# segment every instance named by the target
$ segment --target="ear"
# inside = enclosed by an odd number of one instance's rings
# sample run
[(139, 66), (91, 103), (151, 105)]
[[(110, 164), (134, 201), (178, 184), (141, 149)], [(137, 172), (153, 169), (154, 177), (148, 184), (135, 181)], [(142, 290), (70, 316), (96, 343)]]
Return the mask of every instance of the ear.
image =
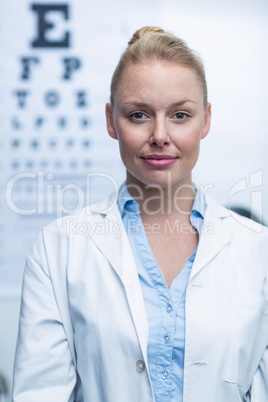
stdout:
[(109, 134), (112, 138), (117, 139), (117, 136), (114, 124), (114, 120), (112, 110), (112, 105), (109, 103), (107, 103), (106, 106), (106, 118), (107, 130)]
[(201, 134), (201, 139), (205, 138), (206, 137), (208, 133), (210, 128), (211, 118), (211, 105), (209, 102), (206, 107), (205, 117), (204, 120), (204, 125)]

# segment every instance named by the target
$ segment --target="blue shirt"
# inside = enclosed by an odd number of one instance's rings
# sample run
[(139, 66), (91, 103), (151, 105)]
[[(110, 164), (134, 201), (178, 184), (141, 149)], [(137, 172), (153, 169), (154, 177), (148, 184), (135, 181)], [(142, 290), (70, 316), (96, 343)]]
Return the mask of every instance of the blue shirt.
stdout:
[[(185, 342), (185, 294), (191, 270), (197, 250), (190, 257), (179, 274), (173, 281), (169, 290), (150, 247), (139, 212), (139, 205), (130, 194), (125, 182), (121, 185), (118, 195), (118, 206), (130, 243), (137, 268), (145, 304), (149, 328), (148, 359), (149, 371), (155, 398), (155, 402), (183, 402), (183, 394), (184, 356)], [(191, 224), (198, 231), (200, 239), (206, 205), (205, 197), (201, 190), (197, 190), (190, 217)]]

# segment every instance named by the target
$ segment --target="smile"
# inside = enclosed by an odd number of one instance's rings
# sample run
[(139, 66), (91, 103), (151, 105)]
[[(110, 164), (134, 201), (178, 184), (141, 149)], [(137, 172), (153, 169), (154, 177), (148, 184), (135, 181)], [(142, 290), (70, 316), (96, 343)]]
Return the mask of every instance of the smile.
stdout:
[(142, 157), (142, 158), (146, 164), (153, 167), (162, 168), (170, 166), (175, 163), (175, 162), (177, 158), (173, 156), (169, 155), (161, 154), (154, 154), (150, 155)]

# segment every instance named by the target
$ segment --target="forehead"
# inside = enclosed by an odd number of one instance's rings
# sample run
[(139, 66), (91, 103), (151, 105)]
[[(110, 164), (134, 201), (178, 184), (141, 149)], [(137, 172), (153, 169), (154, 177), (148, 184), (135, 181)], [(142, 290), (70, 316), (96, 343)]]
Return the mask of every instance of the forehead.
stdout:
[(116, 101), (123, 102), (137, 101), (140, 102), (152, 102), (161, 100), (169, 102), (176, 102), (181, 100), (181, 98), (188, 98), (196, 102), (203, 102), (203, 89), (195, 71), (182, 65), (163, 61), (152, 61), (144, 63), (128, 65), (123, 72), (116, 93)]

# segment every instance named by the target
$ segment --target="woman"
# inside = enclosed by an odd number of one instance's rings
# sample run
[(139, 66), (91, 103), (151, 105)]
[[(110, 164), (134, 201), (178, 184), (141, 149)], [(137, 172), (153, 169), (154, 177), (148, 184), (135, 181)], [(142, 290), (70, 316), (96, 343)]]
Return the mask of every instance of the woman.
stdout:
[[(159, 28), (145, 26), (134, 34), (114, 73), (111, 86), (111, 103), (106, 105), (107, 126), (110, 136), (119, 142), (121, 156), (126, 168), (126, 181), (118, 192), (115, 205), (111, 207), (114, 196), (91, 208), (91, 215), (87, 209), (46, 226), (40, 234), (28, 258), (25, 270), (19, 335), (15, 361), (14, 402), (70, 401), (101, 402), (208, 402), (245, 401), (260, 402), (268, 400), (268, 333), (267, 230), (246, 219), (242, 221), (192, 184), (191, 172), (198, 158), (200, 140), (206, 136), (210, 128), (211, 108), (208, 102), (205, 75), (201, 61), (183, 41)], [(80, 235), (75, 231), (74, 218), (76, 226), (83, 222), (89, 226), (91, 235)]]

